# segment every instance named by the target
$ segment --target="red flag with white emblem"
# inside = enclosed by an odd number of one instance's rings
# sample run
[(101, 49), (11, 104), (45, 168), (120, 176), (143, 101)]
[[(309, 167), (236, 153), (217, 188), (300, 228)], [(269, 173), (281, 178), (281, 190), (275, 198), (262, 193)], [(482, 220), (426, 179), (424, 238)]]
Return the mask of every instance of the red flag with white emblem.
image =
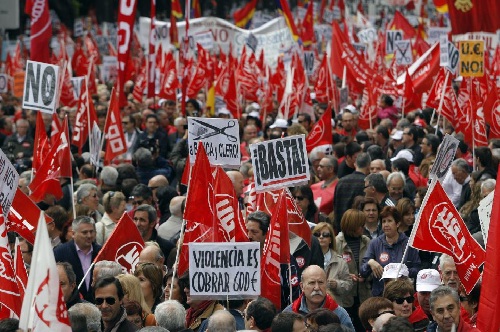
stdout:
[(19, 291), (21, 300), (23, 299), (25, 294), (25, 290), (27, 286), (28, 280), (28, 276), (19, 243), (19, 238), (16, 238), (16, 242), (15, 247), (16, 248), (13, 263), (14, 270)]
[(318, 71), (317, 76), (317, 80), (314, 88), (316, 95), (316, 100), (320, 103), (326, 103), (334, 99), (334, 89), (333, 82), (330, 70), (328, 66), (328, 58), (326, 54), (325, 54), (321, 63), (317, 70)]
[(121, 116), (118, 103), (119, 103), (118, 97), (114, 88), (111, 93), (111, 98), (109, 108), (107, 115), (105, 124), (104, 133), (106, 140), (106, 145), (104, 161), (108, 165), (111, 161), (111, 160), (120, 155), (127, 152), (127, 147), (121, 120)]
[(449, 255), (454, 259), (460, 279), (465, 288), (467, 293), (471, 291), (479, 279), (481, 275), (479, 268), (485, 261), (485, 251), (471, 235), (460, 215), (442, 187), (439, 181), (434, 180), (429, 188), (422, 205), (409, 240), (409, 245), (417, 249), (426, 251), (443, 253)]
[(306, 138), (306, 144), (307, 152), (309, 152), (313, 149), (318, 146), (324, 145), (333, 144), (332, 129), (332, 125), (331, 121), (332, 119), (332, 112), (330, 104), (327, 109), (316, 124), (314, 125)]
[(68, 332), (72, 331), (70, 326), (68, 314), (60, 286), (59, 279), (59, 275), (47, 229), (44, 214), (40, 213), (37, 232), (32, 257), (32, 262), (26, 290), (19, 321), (19, 328), (25, 331), (31, 330), (36, 331), (52, 332), (55, 331)]
[(483, 109), (485, 117), (486, 122), (490, 125), (489, 138), (500, 138), (500, 98), (498, 92), (498, 88), (492, 87), (489, 92), (483, 105)]

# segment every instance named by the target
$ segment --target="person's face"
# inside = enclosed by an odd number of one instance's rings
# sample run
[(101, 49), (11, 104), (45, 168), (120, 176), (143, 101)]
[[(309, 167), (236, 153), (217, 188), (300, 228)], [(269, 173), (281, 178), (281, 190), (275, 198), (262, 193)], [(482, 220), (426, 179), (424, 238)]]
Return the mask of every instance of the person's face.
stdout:
[(168, 106), (164, 106), (166, 107), (164, 108), (166, 112), (169, 117), (174, 115), (175, 111), (176, 113), (176, 109), (175, 105), (166, 105)]
[(65, 303), (66, 302), (68, 302), (76, 286), (76, 283), (74, 283), (70, 284), (66, 273), (63, 267), (61, 266), (57, 266), (59, 278), (59, 280)]
[(431, 292), (425, 291), (427, 292), (417, 292), (417, 297), (419, 304), (423, 310), (426, 314), (430, 314), (431, 313), (430, 309), (430, 305), (429, 301)]
[(24, 178), (20, 178), (19, 181), (18, 187), (21, 191), (27, 195), (29, 195), (29, 190), (27, 182), (28, 181)]
[(154, 118), (151, 117), (146, 120), (146, 129), (148, 133), (152, 133), (151, 134), (156, 132), (159, 126), (158, 121)]
[(402, 220), (405, 225), (410, 226), (414, 224), (415, 220), (414, 210), (410, 210), (409, 212), (403, 215)]
[(403, 196), (404, 183), (402, 179), (398, 177), (396, 177), (391, 180), (388, 186), (389, 193), (390, 197), (396, 200), (396, 201), (402, 198)]
[(303, 115), (299, 115), (301, 116), (298, 116), (298, 123), (302, 125), (305, 129), (309, 131), (311, 126), (311, 123), (308, 121), (306, 121), (304, 116)]
[(375, 189), (373, 185), (370, 185), (369, 181), (365, 180), (364, 183), (364, 192), (366, 197), (375, 197), (375, 193), (376, 193)]
[(252, 242), (258, 242), (262, 244), (260, 245), (263, 245), (265, 240), (265, 236), (260, 228), (260, 224), (258, 222), (249, 220), (246, 224), (249, 240)]
[(383, 165), (383, 161), (379, 160), (375, 160), (370, 163), (370, 172), (371, 174), (375, 173), (379, 173), (380, 171), (385, 170), (385, 166)]
[(451, 170), (454, 178), (458, 183), (462, 185), (465, 181), (468, 175), (467, 172), (466, 172), (460, 168), (452, 165)]
[(78, 227), (78, 228), (74, 230), (73, 238), (78, 247), (83, 250), (87, 250), (91, 248), (92, 244), (94, 241), (96, 236), (95, 227), (93, 224), (85, 223), (81, 223)]
[(125, 116), (124, 118), (123, 116), (122, 123), (124, 131), (130, 131), (134, 129), (134, 124), (130, 121), (130, 117), (129, 116)]
[(333, 236), (327, 227), (323, 227), (320, 231), (314, 233), (314, 237), (315, 236), (318, 238), (320, 245), (323, 250), (326, 250), (332, 242), (332, 236)]
[(253, 125), (248, 125), (250, 126), (246, 126), (244, 130), (244, 140), (247, 141), (248, 141), (253, 138), (257, 137), (257, 127)]
[(326, 276), (324, 272), (321, 268), (316, 269), (312, 269), (308, 271), (301, 282), (301, 288), (308, 303), (318, 306), (324, 301), (326, 294)]
[(97, 210), (99, 203), (99, 199), (96, 190), (90, 190), (90, 192), (88, 196), (82, 199), (82, 204), (87, 206), (92, 210), (94, 211)]
[[(180, 292), (180, 288), (177, 279), (174, 279), (174, 282), (171, 277), (167, 279), (165, 291), (165, 300), (169, 300), (170, 299), (170, 295), (171, 293), (172, 300), (176, 300), (180, 302), (182, 302), (182, 297)], [(173, 286), (172, 283), (172, 282), (173, 282)]]
[(415, 198), (415, 208), (419, 208), (421, 205), (423, 196), (422, 198), (419, 193), (416, 193)]
[(421, 151), (424, 156), (432, 152), (430, 145), (429, 146), (427, 138), (423, 138), (421, 144), (420, 143), (421, 149)]
[[(114, 283), (106, 286), (95, 290), (95, 302), (97, 307), (101, 312), (103, 322), (109, 323), (115, 320), (119, 314), (121, 309), (122, 301), (118, 299), (117, 289)], [(103, 302), (98, 305), (101, 301)]]
[(301, 208), (302, 211), (304, 215), (305, 215), (308, 209), (309, 203), (309, 199), (306, 198), (301, 192), (302, 191), (297, 191), (293, 196), (299, 208)]
[(137, 314), (132, 314), (134, 315), (127, 315), (127, 320), (133, 324), (139, 329), (141, 329), (144, 327), (142, 322), (142, 318), (141, 316)]
[(149, 222), (148, 215), (147, 211), (136, 211), (134, 215), (134, 222), (138, 229), (143, 239), (147, 239), (150, 237), (150, 233), (152, 230), (154, 226), (154, 222)]
[(140, 282), (142, 292), (145, 298), (152, 298), (154, 297), (153, 292), (151, 281), (145, 277), (143, 273), (138, 274), (138, 278)]
[(411, 134), (410, 136), (410, 132), (409, 128), (405, 128), (403, 131), (402, 142), (405, 146), (409, 146), (413, 143), (413, 139)]
[(317, 168), (317, 174), (320, 180), (324, 180), (329, 178), (333, 173), (333, 166), (331, 166), (328, 159), (326, 158), (324, 158), (320, 160), (320, 161)]
[(458, 291), (460, 283), (460, 282), (458, 274), (456, 267), (454, 263), (448, 263), (448, 262), (443, 265), (443, 268), (441, 272), (441, 276), (443, 284), (452, 288)]
[(399, 223), (396, 223), (396, 222), (393, 216), (390, 215), (382, 219), (381, 223), (382, 225), (382, 229), (384, 233), (387, 237), (392, 237), (397, 236)]
[[(412, 313), (412, 303), (410, 303), (406, 300), (401, 304), (399, 304), (395, 301), (393, 301), (393, 307), (395, 312), (395, 316), (408, 318)], [(408, 293), (407, 292), (404, 297), (409, 297), (412, 296)]]
[(23, 122), (16, 125), (16, 130), (19, 136), (25, 136), (27, 133), (29, 126), (29, 124), (24, 122)]
[(354, 121), (354, 116), (353, 114), (348, 112), (344, 112), (342, 115), (342, 125), (345, 131), (349, 132), (353, 129)]
[(235, 191), (237, 197), (240, 197), (242, 195), (244, 187), (245, 187), (244, 183), (244, 179), (242, 174), (238, 172), (239, 173), (234, 173), (234, 179), (233, 184)]
[(31, 265), (32, 257), (32, 251), (30, 251), (27, 243), (25, 242), (27, 241), (21, 241), (20, 243), (19, 241), (20, 248), (22, 255), (23, 260), (26, 264)]
[(186, 111), (188, 114), (192, 114), (192, 116), (199, 116), (199, 114), (194, 114), (197, 113), (196, 109), (192, 103), (190, 102), (188, 103), (186, 103)]
[(305, 325), (305, 324), (304, 320), (300, 319), (299, 321), (298, 319), (294, 321), (293, 328), (292, 332), (306, 332), (308, 331)]
[(165, 127), (169, 124), (169, 122), (167, 114), (163, 112), (159, 112), (161, 113), (157, 114), (159, 120), (160, 126)]
[(367, 218), (366, 221), (368, 223), (377, 223), (378, 221), (378, 210), (376, 204), (365, 204), (363, 211), (365, 214)]
[(451, 295), (446, 295), (444, 296), (438, 297), (434, 303), (434, 309), (431, 313), (435, 321), (438, 325), (440, 331), (445, 332), (451, 332), (454, 324), (457, 329), (460, 319), (460, 306), (455, 301)]

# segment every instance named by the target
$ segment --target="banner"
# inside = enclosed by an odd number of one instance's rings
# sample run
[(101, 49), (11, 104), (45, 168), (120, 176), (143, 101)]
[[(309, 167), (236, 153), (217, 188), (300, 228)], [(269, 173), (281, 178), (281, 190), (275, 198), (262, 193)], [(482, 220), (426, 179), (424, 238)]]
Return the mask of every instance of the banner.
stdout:
[(443, 181), (455, 157), (456, 152), (459, 144), (459, 140), (454, 137), (450, 135), (445, 135), (443, 141), (440, 145), (437, 153), (435, 161), (430, 171), (429, 178), (435, 177), (441, 181)]
[(27, 60), (26, 73), (24, 85), (23, 108), (39, 111), (51, 114), (55, 112), (57, 100), (59, 83), (58, 82), (59, 67), (54, 65)]
[(260, 265), (261, 256), (260, 253), (260, 244), (257, 242), (239, 242), (236, 247), (235, 243), (189, 243), (189, 250), (190, 297), (196, 299), (217, 299), (221, 300), (234, 299), (242, 299), (255, 298), (261, 294)]
[(2, 179), (2, 184), (0, 187), (0, 204), (3, 210), (7, 213), (9, 210), (15, 195), (17, 188), (19, 180), (19, 176), (15, 168), (1, 149), (0, 150), (0, 179)]
[(484, 76), (484, 41), (461, 41), (459, 45), (460, 56), (459, 65), (459, 75), (465, 77), (480, 77)]
[(228, 119), (216, 119), (188, 117), (188, 129), (189, 133), (188, 137), (189, 157), (191, 164), (195, 164), (197, 150), (198, 146), (198, 142), (202, 142), (211, 165), (217, 165), (236, 168), (240, 168), (241, 162), (239, 130), (239, 126), (237, 120)]
[(306, 148), (305, 135), (296, 135), (274, 140), (267, 141), (250, 145), (250, 150), (255, 177), (256, 192), (258, 192), (303, 184), (308, 182), (310, 178), (309, 166)]

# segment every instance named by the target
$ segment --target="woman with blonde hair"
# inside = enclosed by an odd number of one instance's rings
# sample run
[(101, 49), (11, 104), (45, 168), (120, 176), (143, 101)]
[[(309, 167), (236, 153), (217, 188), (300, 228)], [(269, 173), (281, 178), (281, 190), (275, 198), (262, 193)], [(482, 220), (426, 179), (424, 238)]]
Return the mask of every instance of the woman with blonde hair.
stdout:
[(146, 303), (151, 312), (153, 312), (158, 304), (161, 303), (161, 298), (163, 294), (163, 288), (162, 290), (163, 280), (163, 273), (161, 269), (155, 264), (151, 263), (138, 263), (135, 268), (134, 274), (139, 280), (143, 295)]
[(103, 245), (109, 237), (113, 230), (125, 211), (126, 203), (126, 199), (123, 193), (118, 191), (109, 191), (104, 195), (103, 200), (103, 204), (105, 211), (103, 216), (100, 221), (96, 223), (96, 242), (101, 245)]
[(327, 277), (327, 290), (335, 299), (339, 305), (343, 306), (342, 300), (344, 295), (349, 293), (353, 285), (346, 262), (336, 253), (335, 249), (334, 232), (332, 226), (325, 222), (320, 222), (313, 228), (313, 235), (318, 238), (324, 257), (324, 267)]
[(116, 276), (122, 286), (124, 294), (123, 302), (126, 303), (130, 301), (134, 301), (140, 304), (142, 309), (142, 315), (141, 315), (144, 326), (156, 326), (156, 321), (154, 316), (148, 306), (143, 295), (140, 282), (138, 278), (133, 275), (129, 274), (123, 274)]

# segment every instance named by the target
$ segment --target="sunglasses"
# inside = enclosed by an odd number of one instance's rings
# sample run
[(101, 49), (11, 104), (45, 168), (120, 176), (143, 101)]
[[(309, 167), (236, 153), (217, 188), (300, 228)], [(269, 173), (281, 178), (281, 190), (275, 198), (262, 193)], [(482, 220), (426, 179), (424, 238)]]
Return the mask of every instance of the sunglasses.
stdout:
[(328, 232), (319, 233), (321, 232), (315, 232), (313, 235), (316, 237), (330, 238), (331, 236), (332, 235)]
[(398, 304), (403, 304), (404, 302), (405, 301), (410, 304), (414, 302), (414, 298), (413, 296), (409, 296), (407, 297), (399, 297), (392, 300), (392, 301), (397, 303)]
[(94, 193), (94, 194), (87, 196), (90, 197), (96, 198), (97, 197), (97, 193)]
[(463, 302), (468, 301), (467, 297), (465, 296), (460, 296), (460, 302)]
[(109, 305), (114, 305), (116, 303), (116, 299), (113, 297), (107, 297), (105, 298), (95, 298), (95, 304), (97, 305), (101, 305), (105, 302)]
[(295, 199), (299, 201), (302, 201), (304, 198), (304, 196), (293, 196), (294, 198)]

